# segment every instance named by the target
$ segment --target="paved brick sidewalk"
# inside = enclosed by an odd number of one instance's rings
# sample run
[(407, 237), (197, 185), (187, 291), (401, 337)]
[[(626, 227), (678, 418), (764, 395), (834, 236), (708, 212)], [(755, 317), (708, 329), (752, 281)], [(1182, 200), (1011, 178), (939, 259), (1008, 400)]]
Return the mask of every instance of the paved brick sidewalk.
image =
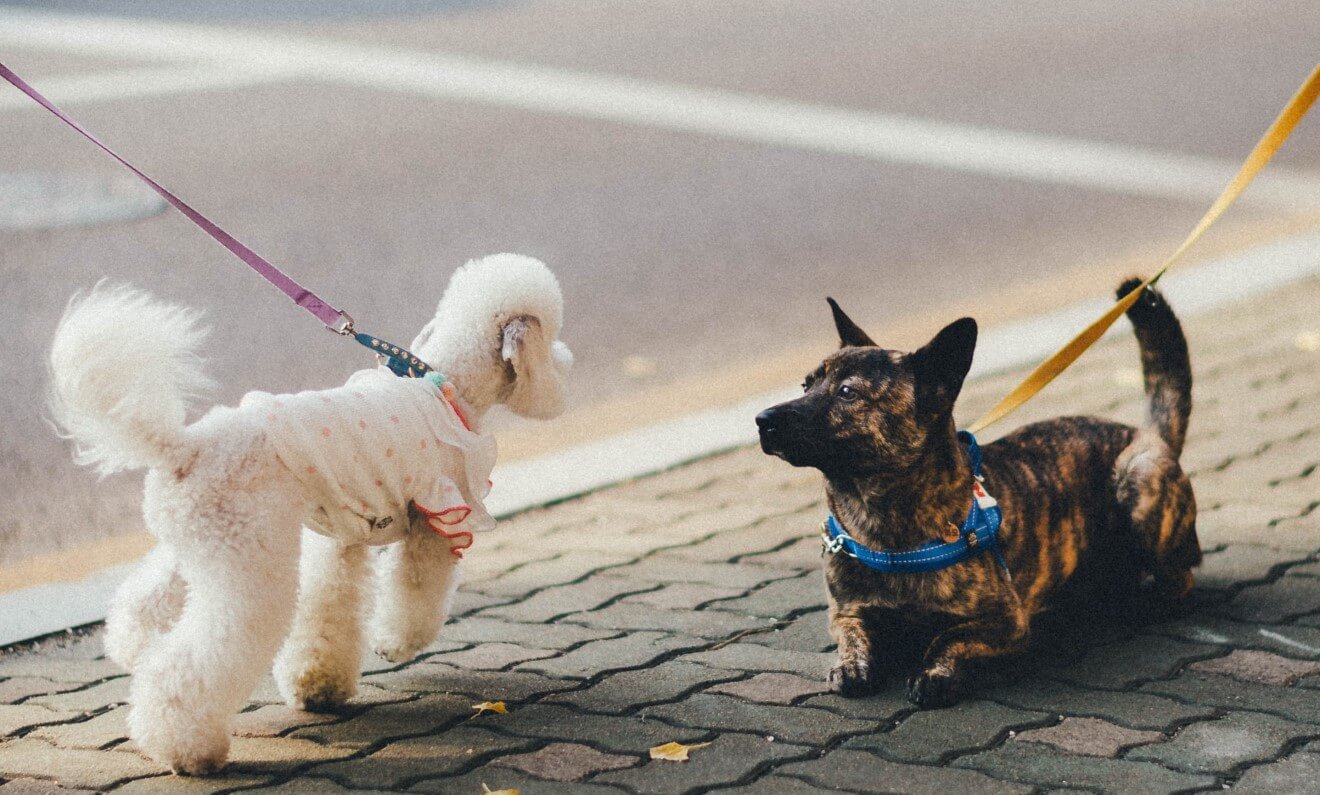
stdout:
[[(374, 659), (359, 700), (341, 716), (289, 712), (266, 683), (237, 721), (231, 765), (221, 777), (174, 779), (134, 752), (124, 733), (126, 676), (101, 656), (97, 635), (0, 657), (0, 795), (64, 788), (144, 792), (254, 788), (293, 792), (393, 791), (463, 793), (512, 787), (527, 793), (726, 791), (808, 793), (824, 789), (919, 792), (1021, 792), (1051, 790), (1171, 791), (1233, 787), (1252, 792), (1320, 792), (1320, 419), (1320, 279), (1188, 324), (1198, 382), (1186, 466), (1194, 473), (1206, 559), (1191, 606), (1176, 617), (1140, 627), (1057, 621), (1034, 652), (954, 709), (916, 712), (896, 689), (853, 702), (821, 692), (831, 659), (815, 529), (823, 508), (818, 478), (747, 449), (513, 518), (476, 545), (457, 614), (438, 643), (414, 664), (389, 669)], [(1125, 338), (1094, 351), (1015, 421), (1089, 411), (1135, 421), (1142, 405), (1135, 345)], [(969, 418), (1017, 380), (1014, 373), (971, 385), (961, 407)], [(670, 740), (711, 743), (685, 763), (646, 760), (647, 748)], [(510, 712), (472, 717), (475, 702), (505, 700)]]

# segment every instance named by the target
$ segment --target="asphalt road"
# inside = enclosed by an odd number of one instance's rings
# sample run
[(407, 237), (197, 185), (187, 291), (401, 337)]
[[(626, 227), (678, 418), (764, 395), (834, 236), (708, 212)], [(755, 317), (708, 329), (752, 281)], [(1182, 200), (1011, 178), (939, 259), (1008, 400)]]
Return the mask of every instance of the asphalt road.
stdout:
[[(592, 407), (659, 394), (680, 405), (672, 384), (724, 382), (726, 395), (755, 387), (758, 371), (778, 378), (782, 352), (829, 343), (823, 295), (836, 295), (861, 319), (936, 329), (954, 308), (978, 307), (978, 297), (1044, 283), (1043, 299), (1109, 290), (1115, 262), (1149, 262), (1169, 253), (1317, 58), (1320, 22), (1313, 0), (1208, 2), (813, 2), (315, 1), (268, 3), (65, 1), (0, 4), (0, 56), (122, 153), (381, 336), (406, 341), (430, 314), (450, 273), (467, 258), (504, 250), (541, 257), (561, 276), (569, 309), (565, 337), (579, 357), (573, 387), (579, 427), (593, 427)], [(0, 561), (139, 528), (137, 475), (99, 481), (77, 469), (42, 417), (45, 350), (67, 296), (108, 276), (205, 308), (219, 330), (207, 349), (227, 403), (250, 389), (293, 390), (335, 383), (366, 360), (299, 313), (173, 211), (129, 222), (0, 230), (0, 315), (6, 323), (0, 366)], [(119, 177), (119, 167), (53, 120), (0, 90), (0, 207), (5, 173)], [(1311, 119), (1279, 157), (1277, 173), (1291, 178), (1250, 197), (1215, 234), (1247, 240), (1314, 209), (1320, 177), (1320, 120)], [(171, 89), (166, 78), (200, 64), (206, 80)]]

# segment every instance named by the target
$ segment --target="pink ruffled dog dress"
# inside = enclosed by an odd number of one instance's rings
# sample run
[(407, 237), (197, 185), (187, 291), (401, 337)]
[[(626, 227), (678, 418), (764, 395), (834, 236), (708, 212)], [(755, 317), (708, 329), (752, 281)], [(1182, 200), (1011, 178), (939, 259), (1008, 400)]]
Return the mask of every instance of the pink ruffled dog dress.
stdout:
[(450, 540), (452, 552), (458, 557), (473, 543), (473, 534), (496, 524), (481, 501), (488, 495), (496, 454), (495, 439), (471, 431), (452, 399), (451, 387), (420, 378), (400, 378), (382, 369), (356, 372), (341, 388), (284, 395), (253, 392), (244, 397), (239, 408), (259, 414), (281, 460), (300, 480), (311, 503), (306, 522), (311, 529), (347, 544), (384, 544), (400, 540), (410, 525), (409, 506), (436, 532)]

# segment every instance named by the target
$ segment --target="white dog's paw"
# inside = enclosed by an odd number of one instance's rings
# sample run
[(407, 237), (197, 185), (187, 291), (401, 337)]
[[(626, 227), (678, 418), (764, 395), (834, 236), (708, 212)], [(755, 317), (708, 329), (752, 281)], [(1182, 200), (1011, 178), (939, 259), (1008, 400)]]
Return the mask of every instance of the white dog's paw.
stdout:
[(421, 650), (421, 646), (411, 639), (394, 637), (396, 638), (380, 638), (373, 642), (373, 649), (378, 655), (391, 663), (398, 664), (406, 663), (414, 659)]
[(277, 685), (288, 706), (294, 709), (312, 712), (335, 712), (357, 694), (357, 677), (342, 671), (334, 671), (322, 668), (313, 668), (296, 674), (277, 671)]
[(212, 774), (224, 766), (229, 752), (230, 740), (226, 726), (209, 726), (192, 723), (183, 715), (172, 715), (159, 720), (153, 720), (139, 713), (136, 720), (130, 719), (130, 735), (146, 755), (167, 766), (175, 774), (197, 776)]

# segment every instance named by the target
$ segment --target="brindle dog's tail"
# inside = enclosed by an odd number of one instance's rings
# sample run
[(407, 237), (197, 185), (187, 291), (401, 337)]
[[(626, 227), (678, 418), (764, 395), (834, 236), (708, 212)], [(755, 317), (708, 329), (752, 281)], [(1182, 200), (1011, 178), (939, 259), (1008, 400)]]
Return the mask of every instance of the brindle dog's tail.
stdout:
[[(1162, 295), (1151, 287), (1126, 312), (1133, 325), (1141, 352), (1145, 391), (1148, 397), (1148, 423), (1164, 439), (1176, 458), (1181, 455), (1191, 408), (1192, 378), (1187, 343), (1179, 321)], [(1134, 277), (1125, 281), (1117, 290), (1117, 297), (1122, 298), (1140, 285), (1143, 280)]]

